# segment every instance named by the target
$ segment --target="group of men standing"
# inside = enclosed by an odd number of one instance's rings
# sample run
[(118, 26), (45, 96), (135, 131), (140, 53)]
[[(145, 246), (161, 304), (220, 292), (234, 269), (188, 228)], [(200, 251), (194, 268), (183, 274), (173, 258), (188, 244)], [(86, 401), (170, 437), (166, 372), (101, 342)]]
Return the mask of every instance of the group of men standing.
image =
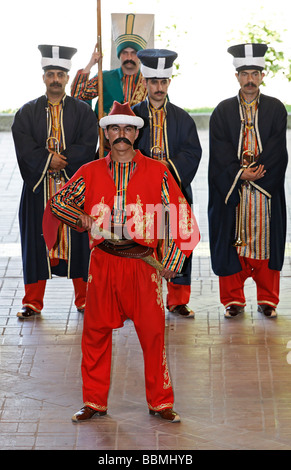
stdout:
[[(164, 312), (161, 283), (163, 276), (167, 281), (167, 309), (189, 319), (195, 316), (188, 304), (190, 299), (192, 252), (199, 240), (199, 230), (191, 209), (192, 197), (191, 185), (201, 160), (201, 146), (194, 121), (187, 112), (170, 102), (168, 92), (177, 53), (166, 49), (146, 49), (146, 41), (135, 29), (138, 24), (134, 15), (124, 15), (125, 28), (115, 37), (120, 65), (118, 69), (103, 73), (104, 115), (100, 120), (88, 102), (97, 96), (98, 75), (89, 79), (91, 69), (101, 58), (95, 49), (87, 66), (78, 71), (71, 88), (72, 97), (65, 95), (74, 48), (40, 45), (46, 95), (26, 104), (17, 112), (12, 129), (19, 166), (24, 182), (20, 208), (20, 222), (25, 290), (22, 308), (18, 314), (19, 318), (30, 318), (41, 313), (46, 281), (53, 274), (72, 278), (75, 290), (75, 303), (78, 310), (85, 313), (82, 346), (83, 357), (82, 366), (84, 407), (72, 417), (74, 422), (106, 414), (110, 380), (112, 329), (121, 327), (126, 317), (133, 320), (144, 353), (147, 402), (150, 413), (172, 422), (181, 420), (173, 409), (174, 397), (166, 359), (164, 339)], [(279, 296), (280, 271), (283, 265), (286, 230), (286, 208), (284, 192), (284, 180), (287, 163), (286, 136), (287, 112), (280, 101), (260, 93), (267, 47), (263, 44), (242, 44), (228, 49), (232, 55), (240, 89), (237, 97), (228, 99), (219, 104), (212, 114), (210, 122), (209, 195), (209, 232), (212, 268), (219, 277), (221, 301), (228, 319), (243, 312), (245, 307), (244, 282), (251, 275), (257, 284), (258, 309), (267, 317), (275, 317)], [(108, 153), (105, 158), (96, 159), (98, 122), (105, 134)], [(163, 234), (159, 233), (162, 220), (147, 207), (159, 204), (162, 208)]]

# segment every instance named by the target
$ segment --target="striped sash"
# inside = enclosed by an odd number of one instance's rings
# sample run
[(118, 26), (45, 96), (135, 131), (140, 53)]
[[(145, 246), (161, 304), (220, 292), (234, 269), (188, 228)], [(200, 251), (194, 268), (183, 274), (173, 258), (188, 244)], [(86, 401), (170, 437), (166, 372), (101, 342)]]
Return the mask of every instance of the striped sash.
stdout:
[[(269, 198), (250, 184), (246, 183), (241, 186), (241, 202), (242, 206), (241, 233), (242, 238), (246, 245), (242, 247), (237, 247), (238, 254), (245, 257), (262, 260), (270, 258), (270, 202)], [(244, 151), (251, 151), (255, 156), (255, 161), (259, 154), (258, 145), (258, 138), (256, 131), (255, 121), (257, 117), (259, 96), (249, 104), (240, 95), (240, 101), (241, 109), (245, 122), (243, 140), (243, 147)], [(237, 220), (238, 220), (240, 209), (238, 205), (237, 210)]]

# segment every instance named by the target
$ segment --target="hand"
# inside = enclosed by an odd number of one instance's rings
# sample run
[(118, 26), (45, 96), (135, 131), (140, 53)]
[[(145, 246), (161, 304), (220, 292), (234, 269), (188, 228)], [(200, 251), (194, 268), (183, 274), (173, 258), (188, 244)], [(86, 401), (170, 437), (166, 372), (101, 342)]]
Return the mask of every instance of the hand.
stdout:
[(167, 280), (172, 279), (176, 277), (176, 272), (170, 270), (165, 268), (163, 268), (163, 269), (160, 273), (162, 277), (163, 277)]
[(91, 56), (91, 58), (89, 62), (85, 68), (83, 69), (83, 73), (89, 73), (94, 65), (98, 63), (101, 57), (102, 56), (100, 52), (98, 52), (97, 47), (97, 43), (94, 48), (94, 50)]
[(94, 221), (94, 219), (87, 214), (84, 214), (80, 215), (77, 222), (77, 226), (84, 229), (84, 230), (89, 231), (91, 230), (92, 225)]
[(68, 164), (67, 159), (64, 155), (56, 153), (57, 152), (49, 152), (53, 155), (51, 159), (50, 165), (50, 169), (58, 171), (64, 169)]
[(260, 165), (262, 164), (259, 165), (255, 167), (249, 167), (245, 169), (244, 170), (241, 175), (240, 178), (240, 179), (248, 181), (253, 181), (257, 180), (261, 178), (265, 175), (266, 171), (265, 169), (264, 171), (264, 165)]

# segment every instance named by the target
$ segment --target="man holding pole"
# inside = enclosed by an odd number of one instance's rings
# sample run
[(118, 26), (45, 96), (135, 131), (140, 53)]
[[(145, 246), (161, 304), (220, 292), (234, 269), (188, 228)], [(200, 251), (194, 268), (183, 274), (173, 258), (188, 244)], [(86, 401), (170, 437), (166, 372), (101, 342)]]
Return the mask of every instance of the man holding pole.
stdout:
[[(145, 15), (125, 14), (123, 15), (112, 15), (112, 19), (113, 39), (115, 43), (117, 52), (117, 56), (121, 63), (120, 67), (116, 69), (108, 71), (103, 71), (103, 108), (104, 116), (108, 114), (115, 100), (121, 103), (129, 102), (130, 107), (146, 98), (147, 91), (143, 84), (137, 52), (145, 48), (153, 25), (153, 15)], [(78, 71), (71, 85), (71, 95), (81, 100), (90, 101), (99, 95), (98, 74), (89, 80), (89, 75), (93, 66), (99, 63), (102, 58), (102, 52), (96, 43), (90, 60), (86, 67)], [(98, 116), (98, 102), (94, 110)]]
[[(112, 151), (105, 157), (82, 167), (47, 206), (44, 219), (44, 233), (48, 246), (53, 245), (59, 219), (76, 229), (89, 231), (91, 251), (87, 297), (82, 342), (83, 361), (82, 366), (84, 407), (71, 418), (76, 422), (90, 419), (95, 415), (106, 415), (110, 382), (112, 330), (122, 326), (127, 317), (133, 320), (143, 351), (145, 367), (146, 396), (150, 414), (157, 414), (162, 418), (171, 422), (177, 422), (181, 419), (173, 410), (174, 397), (166, 358), (164, 338), (165, 324), (161, 278), (171, 279), (181, 270), (185, 259), (189, 256), (199, 240), (199, 231), (193, 214), (182, 193), (167, 168), (161, 163), (148, 158), (132, 148), (144, 121), (135, 115), (128, 105), (115, 102), (111, 113), (100, 120), (100, 126), (104, 129)], [(170, 246), (161, 263), (157, 263), (156, 251), (161, 229), (162, 214), (166, 209), (169, 213), (170, 225)], [(156, 262), (158, 269), (147, 263), (149, 258)], [(110, 237), (105, 239), (104, 228), (110, 233)], [(116, 240), (111, 239), (111, 232), (115, 235)]]

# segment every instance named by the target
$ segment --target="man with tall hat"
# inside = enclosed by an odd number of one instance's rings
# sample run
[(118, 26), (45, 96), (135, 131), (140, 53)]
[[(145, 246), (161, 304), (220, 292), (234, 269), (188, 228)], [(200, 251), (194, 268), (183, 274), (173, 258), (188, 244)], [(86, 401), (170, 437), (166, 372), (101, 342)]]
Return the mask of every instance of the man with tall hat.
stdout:
[(258, 311), (267, 317), (274, 318), (277, 314), (276, 310), (279, 300), (280, 271), (283, 264), (286, 233), (286, 207), (284, 189), (285, 172), (287, 165), (286, 133), (287, 115), (284, 105), (277, 99), (261, 93), (260, 89), (264, 76), (266, 44), (240, 44), (229, 48), (228, 52), (232, 55), (237, 78), (240, 88), (237, 96), (222, 101), (213, 112), (210, 122), (209, 198), (209, 232), (212, 266), (214, 271), (219, 277), (220, 299), (225, 308), (225, 318), (234, 317), (243, 312), (246, 305), (244, 290), (244, 283), (249, 276), (256, 282)]
[(60, 226), (57, 241), (50, 251), (47, 251), (42, 232), (42, 217), (47, 200), (64, 185), (67, 180), (76, 172), (81, 165), (94, 159), (98, 136), (96, 116), (89, 105), (66, 95), (65, 89), (69, 79), (68, 73), (71, 67), (71, 59), (77, 50), (69, 47), (50, 45), (39, 45), (42, 57), (43, 79), (46, 89), (46, 94), (25, 104), (15, 115), (12, 131), (18, 163), (23, 182), (19, 213), (25, 293), (22, 303), (22, 308), (16, 315), (21, 318), (29, 318), (40, 314), (43, 308), (43, 301), (47, 279), (53, 275), (66, 276), (73, 280), (75, 295), (75, 304), (78, 310), (82, 312), (85, 306), (86, 285), (88, 271), (89, 251), (87, 235), (76, 233), (64, 225)]
[[(130, 107), (146, 98), (147, 91), (143, 84), (139, 61), (136, 52), (145, 48), (153, 25), (153, 15), (117, 14), (112, 14), (112, 27), (113, 39), (116, 46), (117, 57), (120, 61), (120, 67), (112, 70), (103, 71), (103, 105), (104, 115), (108, 114), (115, 100), (121, 103), (129, 102)], [(94, 76), (90, 79), (89, 77), (92, 67), (98, 63), (101, 57), (96, 45), (89, 62), (84, 69), (79, 69), (71, 85), (71, 95), (82, 100), (90, 101), (98, 96), (98, 74)], [(96, 114), (98, 114), (98, 104), (96, 104), (95, 109)]]
[[(148, 93), (147, 99), (133, 107), (134, 112), (144, 120), (145, 124), (136, 141), (136, 148), (149, 157), (160, 160), (167, 165), (183, 192), (189, 204), (192, 205), (192, 196), (191, 183), (197, 171), (201, 157), (201, 148), (195, 123), (186, 111), (171, 103), (168, 98), (168, 90), (171, 80), (174, 62), (178, 53), (163, 49), (147, 49), (136, 53), (141, 62), (141, 70)], [(174, 279), (167, 283), (167, 307), (169, 311), (190, 318), (194, 318), (194, 311), (188, 306), (191, 292), (191, 268), (192, 256), (185, 262), (182, 276)]]
[[(171, 174), (163, 164), (146, 157), (139, 151), (133, 149), (133, 144), (143, 124), (143, 120), (135, 115), (127, 103), (123, 104), (115, 102), (111, 112), (100, 120), (100, 125), (104, 130), (112, 150), (106, 157), (83, 166), (57, 195), (48, 203), (43, 222), (45, 239), (49, 247), (53, 245), (59, 220), (76, 229), (89, 231), (91, 252), (82, 344), (82, 369), (84, 406), (71, 418), (76, 422), (90, 419), (95, 415), (106, 415), (110, 380), (112, 341), (112, 330), (122, 326), (127, 317), (133, 321), (144, 355), (146, 396), (149, 412), (173, 423), (181, 420), (173, 409), (174, 397), (166, 358), (164, 334), (165, 330), (165, 317), (161, 283), (162, 277), (169, 279), (174, 277), (199, 241), (199, 230), (191, 209)], [(171, 229), (169, 233), (170, 246), (161, 263), (156, 268), (157, 260), (156, 252), (163, 213), (166, 209), (169, 215)]]

